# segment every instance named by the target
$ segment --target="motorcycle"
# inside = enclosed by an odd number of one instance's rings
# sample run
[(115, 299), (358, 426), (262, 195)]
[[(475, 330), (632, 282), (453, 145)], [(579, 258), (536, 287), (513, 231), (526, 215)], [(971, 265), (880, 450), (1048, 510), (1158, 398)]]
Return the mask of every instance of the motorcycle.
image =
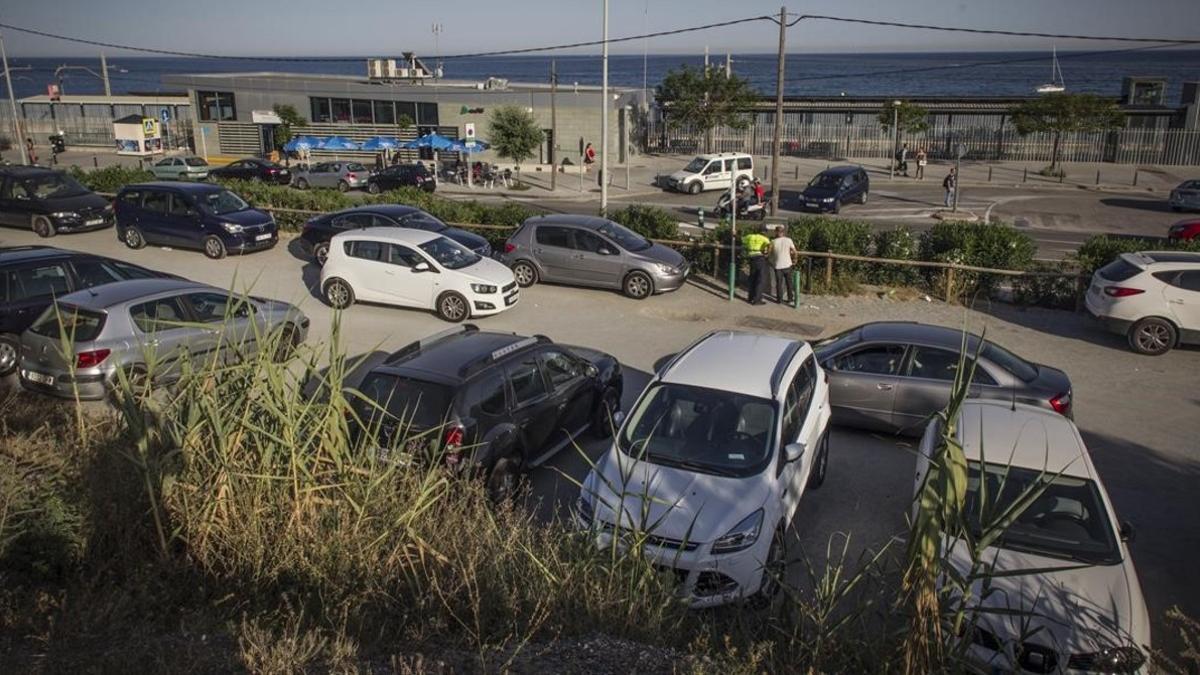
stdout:
[[(739, 219), (764, 220), (767, 212), (765, 204), (757, 201), (754, 197), (749, 199), (739, 197), (738, 202), (738, 211), (737, 215)], [(716, 207), (716, 212), (719, 218), (725, 218), (729, 216), (730, 210), (730, 196), (729, 192), (723, 192), (719, 198)]]

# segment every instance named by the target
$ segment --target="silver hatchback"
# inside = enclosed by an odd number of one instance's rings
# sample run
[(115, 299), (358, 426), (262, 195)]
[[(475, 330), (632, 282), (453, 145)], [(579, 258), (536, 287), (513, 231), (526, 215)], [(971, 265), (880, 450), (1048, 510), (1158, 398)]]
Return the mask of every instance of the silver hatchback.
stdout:
[(344, 192), (350, 189), (359, 189), (367, 187), (370, 172), (364, 165), (358, 162), (344, 161), (320, 163), (305, 169), (294, 170), (292, 182), (294, 186), (300, 189), (308, 189), (309, 187), (334, 188)]
[(64, 295), (51, 305), (21, 337), (19, 376), (23, 388), (66, 398), (101, 399), (122, 376), (132, 383), (149, 378), (154, 385), (178, 379), (184, 360), (220, 359), (231, 362), (260, 350), (259, 341), (269, 338), (281, 358), (306, 338), (310, 320), (296, 307), (284, 302), (238, 296), (205, 284), (175, 279), (143, 279), (111, 283)]
[(679, 252), (651, 241), (617, 223), (603, 218), (577, 215), (547, 215), (527, 219), (506, 242), (501, 260), (512, 268), (518, 284), (527, 287), (539, 281), (618, 289), (631, 298), (642, 299), (653, 294), (675, 290), (682, 286), (689, 272), (689, 264)]

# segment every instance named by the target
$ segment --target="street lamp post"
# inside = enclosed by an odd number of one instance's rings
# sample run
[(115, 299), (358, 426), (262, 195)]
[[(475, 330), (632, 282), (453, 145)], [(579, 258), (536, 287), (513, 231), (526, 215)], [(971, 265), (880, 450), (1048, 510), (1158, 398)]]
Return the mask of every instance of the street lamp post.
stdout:
[(55, 69), (54, 76), (58, 83), (60, 95), (64, 94), (61, 75), (63, 71), (74, 70), (83, 71), (103, 81), (106, 96), (111, 96), (111, 91), (109, 83), (108, 72), (111, 68), (121, 73), (128, 73), (127, 69), (107, 65), (102, 54), (103, 74), (99, 73), (85, 66), (73, 65), (65, 64)]
[(893, 101), (893, 144), (890, 162), (889, 180), (894, 179), (896, 168), (895, 154), (898, 146), (898, 109), (902, 102), (898, 100)]
[(608, 138), (609, 134), (608, 121), (608, 109), (610, 105), (608, 89), (608, 16), (609, 0), (603, 0), (602, 49), (602, 77), (601, 146), (600, 179), (601, 201), (600, 209), (602, 217), (607, 215), (608, 195)]
[(21, 154), (22, 164), (28, 164), (28, 157), (21, 133), (14, 93), (13, 92), (11, 70), (8, 65), (6, 53), (4, 47), (2, 35), (0, 35), (0, 58), (2, 61), (8, 92), (12, 115), (12, 120), (14, 128), (14, 142), (18, 147)]

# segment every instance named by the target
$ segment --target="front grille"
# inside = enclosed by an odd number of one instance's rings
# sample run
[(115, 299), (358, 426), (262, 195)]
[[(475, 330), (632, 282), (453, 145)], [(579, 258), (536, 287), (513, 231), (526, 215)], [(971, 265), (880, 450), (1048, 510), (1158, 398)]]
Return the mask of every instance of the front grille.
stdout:
[(686, 583), (687, 578), (689, 571), (685, 569), (676, 568), (666, 565), (656, 565), (655, 568), (660, 572), (666, 574), (670, 574), (674, 579), (675, 584), (681, 586)]
[[(644, 534), (642, 540), (647, 545), (673, 550), (692, 551), (698, 547), (698, 543), (660, 536), (652, 534)], [(606, 532), (613, 533), (617, 528), (611, 523), (600, 521), (598, 524), (601, 530)], [(623, 532), (628, 534), (629, 530), (623, 530)]]
[(512, 282), (502, 287), (502, 293), (506, 294), (516, 288), (517, 286), (516, 282)]
[(714, 571), (704, 571), (698, 575), (694, 590), (695, 596), (710, 596), (730, 592), (737, 590), (738, 585), (736, 581), (720, 572)]

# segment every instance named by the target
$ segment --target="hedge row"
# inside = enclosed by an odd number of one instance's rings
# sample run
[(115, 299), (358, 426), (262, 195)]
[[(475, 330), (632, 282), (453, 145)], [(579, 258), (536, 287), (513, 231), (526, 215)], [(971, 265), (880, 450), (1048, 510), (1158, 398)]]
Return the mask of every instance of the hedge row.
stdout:
[(1200, 251), (1200, 238), (1187, 241), (1176, 241), (1153, 238), (1145, 238), (1102, 235), (1089, 237), (1080, 247), (1075, 256), (1083, 273), (1090, 275), (1123, 253), (1152, 250), (1169, 250)]

